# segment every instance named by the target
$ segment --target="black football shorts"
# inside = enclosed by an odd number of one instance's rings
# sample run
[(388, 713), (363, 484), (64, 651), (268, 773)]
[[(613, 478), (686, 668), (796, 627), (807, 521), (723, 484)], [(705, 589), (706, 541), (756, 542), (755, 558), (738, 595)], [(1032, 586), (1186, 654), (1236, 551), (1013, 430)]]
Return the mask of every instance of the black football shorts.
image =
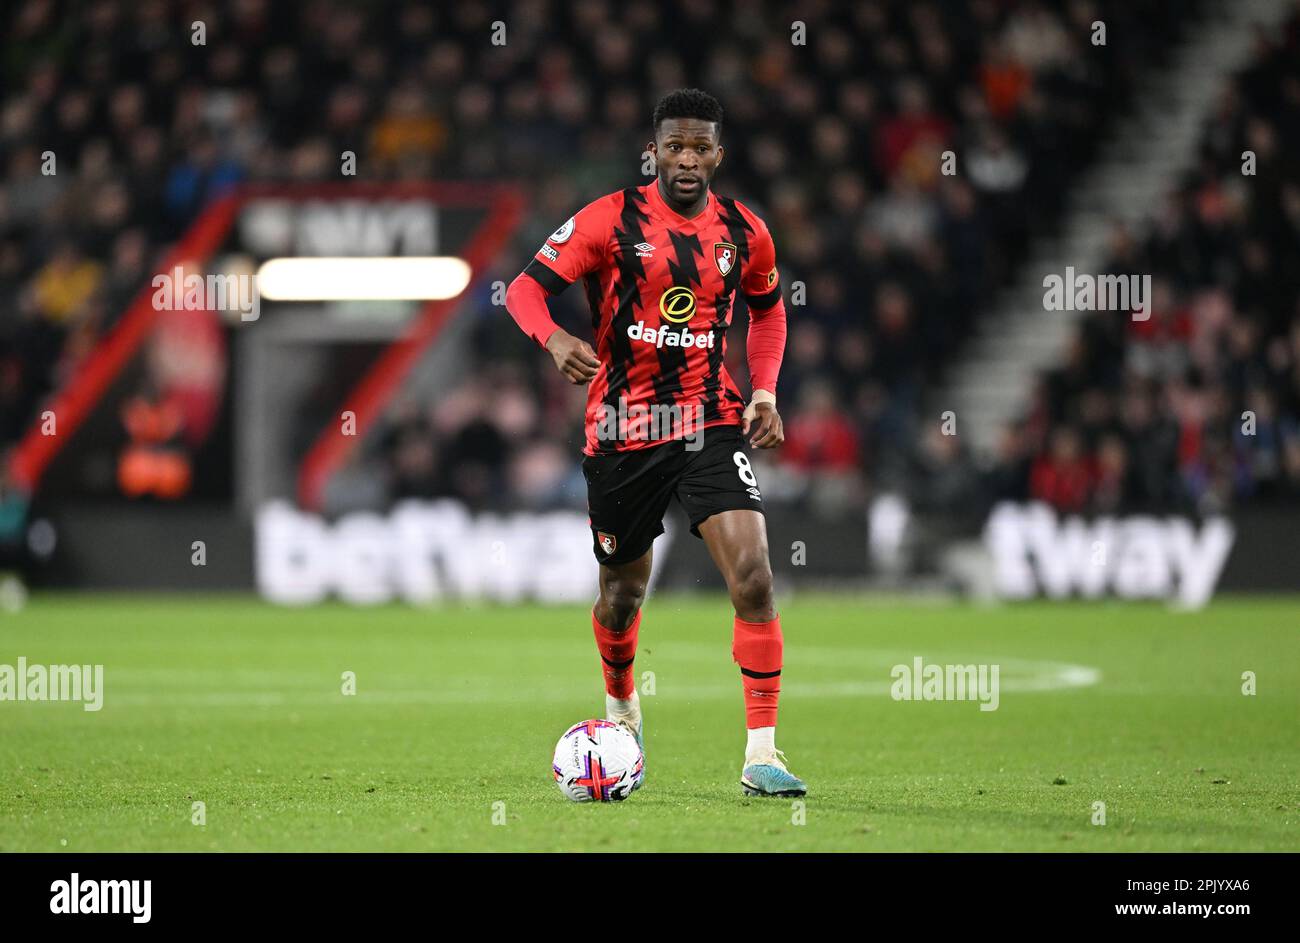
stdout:
[(585, 457), (582, 466), (588, 487), (588, 504), (595, 556), (601, 564), (620, 565), (640, 558), (664, 530), (663, 518), (671, 498), (675, 495), (689, 517), (691, 534), (700, 538), (698, 527), (709, 516), (727, 510), (746, 508), (764, 512), (761, 495), (739, 426), (721, 425), (704, 429), (700, 437), (701, 448), (687, 451), (685, 439), (672, 440), (642, 449)]

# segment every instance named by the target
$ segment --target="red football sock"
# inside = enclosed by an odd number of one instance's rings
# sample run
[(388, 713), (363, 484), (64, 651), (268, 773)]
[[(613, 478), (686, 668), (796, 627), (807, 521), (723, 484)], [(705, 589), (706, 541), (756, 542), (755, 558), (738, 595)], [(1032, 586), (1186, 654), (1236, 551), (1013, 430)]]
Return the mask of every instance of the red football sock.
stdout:
[(747, 729), (776, 726), (783, 653), (783, 638), (778, 615), (769, 622), (755, 623), (735, 617), (733, 633), (733, 658), (740, 665), (744, 692)]
[(598, 621), (593, 610), (592, 621), (603, 670), (607, 694), (625, 700), (632, 696), (635, 678), (632, 666), (636, 651), (641, 613), (639, 609), (630, 625), (623, 631), (615, 631), (607, 628)]

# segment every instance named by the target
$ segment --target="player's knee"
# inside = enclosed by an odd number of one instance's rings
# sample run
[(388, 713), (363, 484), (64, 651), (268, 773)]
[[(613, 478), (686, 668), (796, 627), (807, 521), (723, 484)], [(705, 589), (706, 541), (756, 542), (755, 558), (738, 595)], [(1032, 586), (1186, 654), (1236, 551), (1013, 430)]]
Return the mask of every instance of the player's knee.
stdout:
[(764, 559), (755, 557), (743, 561), (737, 568), (730, 588), (733, 605), (740, 617), (753, 621), (765, 621), (771, 618), (774, 607), (773, 602), (772, 575), (769, 563)]

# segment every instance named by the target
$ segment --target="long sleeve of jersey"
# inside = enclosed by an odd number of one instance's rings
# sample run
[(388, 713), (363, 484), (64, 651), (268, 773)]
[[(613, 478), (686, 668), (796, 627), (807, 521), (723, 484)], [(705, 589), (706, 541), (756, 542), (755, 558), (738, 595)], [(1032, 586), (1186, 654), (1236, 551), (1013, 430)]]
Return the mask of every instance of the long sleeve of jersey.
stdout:
[(559, 328), (550, 315), (546, 302), (547, 292), (534, 277), (524, 272), (515, 278), (508, 288), (505, 301), (507, 309), (520, 328), (537, 343), (544, 348), (547, 340)]
[(506, 299), (507, 309), (521, 329), (543, 347), (550, 336), (558, 327), (552, 319), (546, 305), (546, 297), (560, 294), (572, 283), (601, 264), (608, 251), (607, 243), (608, 227), (606, 200), (599, 200), (586, 206), (551, 234), (530, 263), (508, 288)]
[(752, 390), (761, 389), (775, 393), (787, 335), (786, 313), (783, 302), (779, 297), (774, 306), (761, 311), (751, 308), (747, 340), (747, 360), (750, 372)]
[(761, 389), (775, 393), (787, 335), (786, 316), (776, 264), (774, 242), (764, 225), (755, 235), (753, 249), (742, 277), (741, 290), (750, 308), (750, 322), (747, 337), (747, 358), (751, 379), (751, 391)]

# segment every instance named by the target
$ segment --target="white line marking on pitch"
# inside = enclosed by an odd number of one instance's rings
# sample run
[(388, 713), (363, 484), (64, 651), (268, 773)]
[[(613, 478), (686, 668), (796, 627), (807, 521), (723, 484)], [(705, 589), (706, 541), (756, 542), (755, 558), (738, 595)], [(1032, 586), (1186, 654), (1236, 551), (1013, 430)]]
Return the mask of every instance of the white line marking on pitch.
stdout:
[[(469, 685), (463, 676), (445, 688), (438, 688), (432, 678), (430, 688), (365, 688), (364, 683), (355, 698), (309, 691), (315, 676), (294, 675), (291, 691), (175, 691), (177, 678), (172, 672), (172, 691), (106, 693), (106, 703), (125, 705), (215, 707), (243, 707), (316, 706), (353, 701), (359, 704), (425, 704), (560, 703), (583, 699), (587, 694), (578, 681), (561, 682), (545, 687), (514, 686), (502, 692), (498, 679), (478, 679)], [(917, 652), (852, 649), (811, 648), (798, 652), (787, 670), (803, 663), (833, 665), (878, 677), (871, 680), (789, 681), (782, 690), (792, 698), (846, 698), (888, 696), (893, 683), (888, 673), (892, 664), (909, 664)], [(949, 654), (926, 652), (925, 662), (943, 664), (999, 664), (1002, 693), (1035, 693), (1082, 688), (1100, 683), (1101, 673), (1097, 668), (1069, 663), (986, 656), (957, 658)], [(712, 661), (718, 654), (716, 647), (697, 643), (665, 644), (654, 659), (661, 697), (701, 700), (732, 698), (738, 693), (736, 683), (673, 683), (670, 665), (674, 661), (700, 661), (703, 653)], [(204, 670), (201, 683), (187, 686), (219, 686), (224, 679)]]

